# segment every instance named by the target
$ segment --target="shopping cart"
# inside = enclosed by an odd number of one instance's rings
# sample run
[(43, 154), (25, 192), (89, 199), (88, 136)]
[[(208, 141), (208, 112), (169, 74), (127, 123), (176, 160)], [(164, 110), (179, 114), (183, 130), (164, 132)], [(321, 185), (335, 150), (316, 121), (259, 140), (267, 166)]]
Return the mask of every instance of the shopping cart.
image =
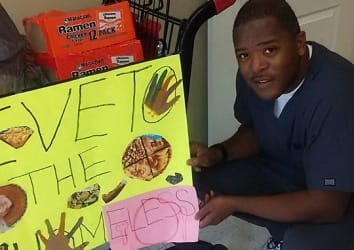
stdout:
[[(186, 104), (188, 103), (193, 56), (194, 42), (196, 34), (201, 26), (209, 19), (225, 10), (236, 2), (236, 0), (209, 0), (200, 6), (187, 18), (178, 18), (171, 15), (171, 0), (129, 0), (130, 6), (134, 17), (136, 33), (137, 38), (141, 40), (144, 53), (145, 60), (148, 60), (173, 54), (180, 54), (181, 64), (182, 69), (185, 98)], [(102, 4), (112, 4), (120, 0), (103, 0)], [(97, 250), (105, 250), (108, 248), (107, 244), (96, 249)]]
[[(171, 0), (129, 0), (130, 5), (135, 21), (135, 25), (137, 38), (141, 40), (143, 48), (145, 60), (152, 59), (172, 54), (180, 54), (186, 104), (188, 102), (193, 56), (194, 41), (196, 34), (199, 29), (206, 21), (234, 4), (237, 0), (210, 0), (203, 4), (198, 8), (187, 18), (177, 18), (171, 15)], [(119, 0), (103, 0), (102, 4), (109, 4), (119, 2)]]

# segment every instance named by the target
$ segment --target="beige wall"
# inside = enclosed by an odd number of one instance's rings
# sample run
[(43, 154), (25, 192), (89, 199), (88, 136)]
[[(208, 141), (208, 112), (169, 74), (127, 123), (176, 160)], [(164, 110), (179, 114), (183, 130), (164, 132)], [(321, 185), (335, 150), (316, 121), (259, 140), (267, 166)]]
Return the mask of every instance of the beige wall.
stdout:
[[(197, 34), (195, 42), (191, 82), (191, 90), (188, 108), (188, 118), (190, 137), (192, 141), (207, 142), (207, 76), (206, 71), (207, 67), (206, 62), (206, 26), (205, 24)], [(28, 2), (21, 0), (2, 0), (1, 2), (17, 26), (20, 32), (23, 33), (22, 22), (22, 18), (36, 15), (41, 12), (49, 11), (54, 9), (66, 11), (71, 11), (94, 6), (100, 5), (102, 1), (96, 0), (74, 0), (70, 1), (66, 0), (37, 0)], [(171, 10), (176, 17), (184, 18), (188, 18), (196, 8), (207, 0), (172, 0)]]
[[(206, 24), (204, 24), (198, 32), (195, 40), (194, 47), (190, 94), (188, 109), (188, 120), (190, 136), (190, 140), (207, 144), (207, 124), (208, 120), (207, 113), (208, 108), (207, 105), (207, 41)], [(203, 4), (207, 0), (172, 0), (173, 5), (172, 10), (177, 17), (189, 17), (196, 8)]]

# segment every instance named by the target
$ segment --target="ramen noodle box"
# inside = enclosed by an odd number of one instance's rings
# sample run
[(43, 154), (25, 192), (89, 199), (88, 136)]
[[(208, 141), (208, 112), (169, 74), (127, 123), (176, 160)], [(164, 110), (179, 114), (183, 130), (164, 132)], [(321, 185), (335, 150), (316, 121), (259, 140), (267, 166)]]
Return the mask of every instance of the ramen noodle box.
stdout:
[(40, 14), (36, 16), (23, 19), (23, 24), (26, 36), (30, 43), (33, 49), (37, 53), (47, 53), (52, 56), (56, 56), (71, 53), (77, 53), (90, 50), (108, 46), (114, 44), (123, 42), (134, 39), (136, 37), (133, 20), (128, 1), (123, 1), (113, 4), (100, 6), (93, 8), (89, 8), (71, 12), (65, 12), (54, 10)]
[(142, 46), (140, 40), (135, 39), (124, 42), (115, 44), (109, 46), (78, 53), (65, 54), (53, 57), (46, 53), (36, 53), (36, 63), (41, 66), (47, 77), (51, 81), (65, 80), (73, 78), (77, 78), (103, 72), (113, 68), (136, 62), (142, 61), (144, 59)]

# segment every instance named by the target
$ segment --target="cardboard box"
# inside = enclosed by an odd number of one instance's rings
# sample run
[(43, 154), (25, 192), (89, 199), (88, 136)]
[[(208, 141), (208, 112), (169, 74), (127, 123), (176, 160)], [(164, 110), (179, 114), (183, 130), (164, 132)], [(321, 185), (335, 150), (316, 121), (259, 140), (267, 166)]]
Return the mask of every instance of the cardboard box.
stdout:
[(103, 5), (98, 7), (85, 9), (73, 12), (63, 12), (55, 10), (40, 14), (37, 16), (23, 19), (25, 33), (29, 41), (35, 52), (47, 53), (54, 57), (62, 54), (75, 53), (86, 51), (134, 39), (136, 37), (133, 20), (128, 1), (124, 1), (109, 5)]
[(36, 54), (36, 61), (38, 65), (40, 65), (50, 81), (52, 82), (85, 76), (105, 71), (112, 68), (135, 62), (142, 61), (144, 58), (141, 43), (139, 40), (131, 40), (126, 42), (112, 45), (80, 53), (72, 53), (53, 57), (46, 53), (40, 53)]

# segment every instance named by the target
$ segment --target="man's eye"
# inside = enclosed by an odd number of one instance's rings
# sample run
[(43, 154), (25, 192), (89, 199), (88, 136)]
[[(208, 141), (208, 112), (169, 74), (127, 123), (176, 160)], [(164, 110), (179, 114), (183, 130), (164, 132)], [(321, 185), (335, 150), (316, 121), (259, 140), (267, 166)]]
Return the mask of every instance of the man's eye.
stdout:
[(274, 53), (276, 49), (274, 48), (266, 48), (264, 51), (265, 54), (270, 54)]
[(248, 54), (244, 53), (239, 53), (241, 54), (237, 54), (239, 55), (237, 56), (239, 60), (243, 60), (247, 58), (248, 56)]

